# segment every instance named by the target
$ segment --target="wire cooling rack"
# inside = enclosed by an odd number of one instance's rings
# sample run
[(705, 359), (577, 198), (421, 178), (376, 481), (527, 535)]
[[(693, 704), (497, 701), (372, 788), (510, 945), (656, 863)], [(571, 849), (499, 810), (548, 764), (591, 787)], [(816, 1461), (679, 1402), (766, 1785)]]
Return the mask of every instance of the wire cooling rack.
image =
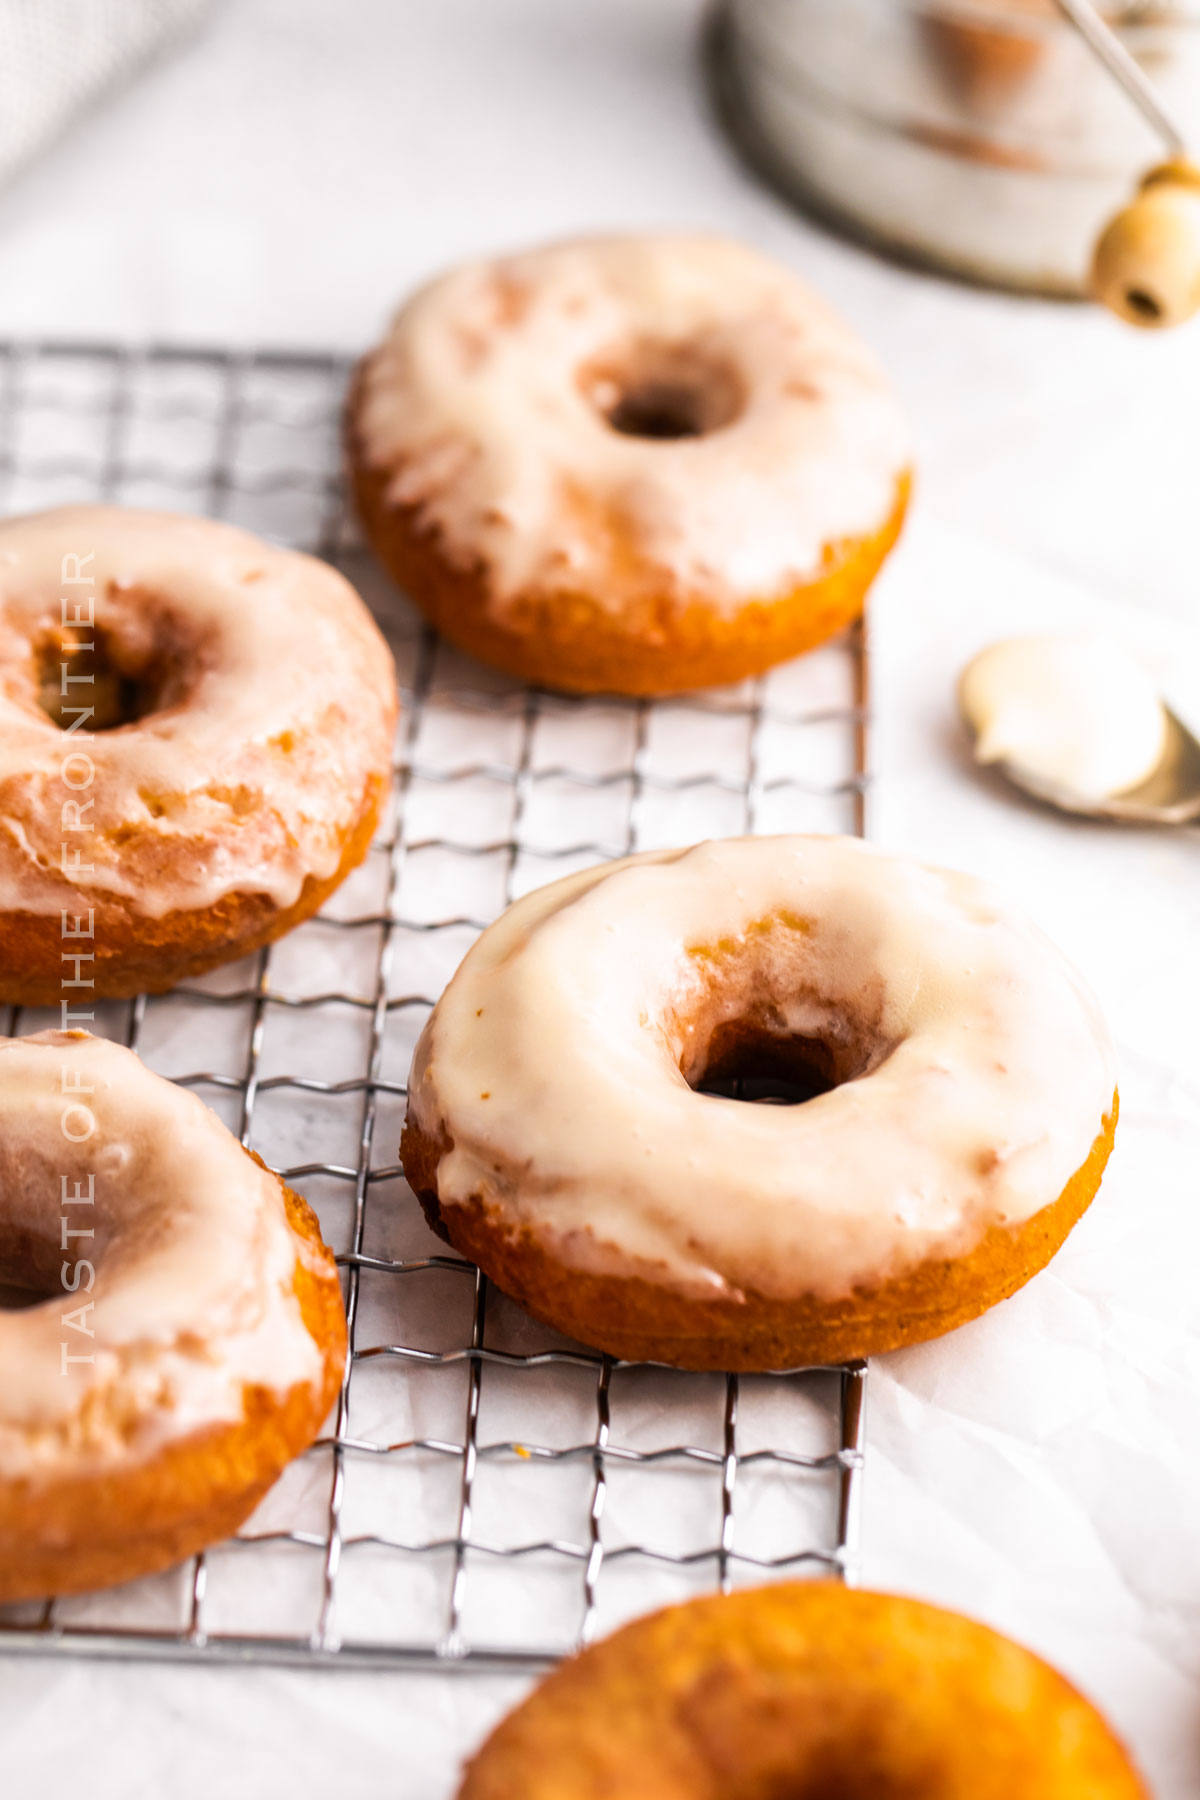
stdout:
[[(396, 1161), (409, 1055), (436, 996), (473, 938), (513, 898), (553, 876), (625, 852), (751, 830), (863, 831), (867, 776), (867, 650), (861, 631), (740, 688), (672, 701), (574, 700), (522, 688), (468, 661), (438, 640), (371, 564), (343, 507), (338, 422), (348, 365), (338, 357), (26, 343), (0, 346), (0, 505), (8, 513), (94, 499), (215, 514), (338, 563), (369, 601), (394, 645), (403, 693), (392, 815), (366, 861), (318, 917), (269, 950), (164, 996), (98, 1005), (94, 1029), (131, 1045), (152, 1066), (198, 1092), (314, 1205), (342, 1270), (353, 1354), (328, 1434), (290, 1468), (237, 1538), (169, 1573), (107, 1593), (0, 1610), (0, 1650), (356, 1666), (538, 1667), (647, 1607), (709, 1589), (808, 1571), (854, 1575), (866, 1371), (861, 1366), (750, 1377), (699, 1375), (613, 1362), (538, 1327), (429, 1233)], [(33, 1009), (0, 1009), (0, 1027), (15, 1035), (57, 1021)]]

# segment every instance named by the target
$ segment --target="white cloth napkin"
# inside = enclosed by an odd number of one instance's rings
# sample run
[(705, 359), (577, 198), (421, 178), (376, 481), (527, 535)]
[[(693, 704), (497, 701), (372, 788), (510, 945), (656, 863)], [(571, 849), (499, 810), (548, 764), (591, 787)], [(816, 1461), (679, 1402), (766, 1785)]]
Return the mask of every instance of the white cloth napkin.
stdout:
[(0, 0), (0, 183), (74, 122), (102, 91), (125, 80), (163, 46), (180, 35), (207, 6), (210, 0)]

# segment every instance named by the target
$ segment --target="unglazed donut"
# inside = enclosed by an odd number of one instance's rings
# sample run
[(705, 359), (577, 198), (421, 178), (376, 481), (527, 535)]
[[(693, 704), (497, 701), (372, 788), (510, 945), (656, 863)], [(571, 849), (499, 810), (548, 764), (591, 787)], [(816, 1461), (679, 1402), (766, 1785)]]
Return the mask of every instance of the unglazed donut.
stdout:
[(79, 1032), (0, 1040), (0, 1279), (51, 1296), (27, 1309), (0, 1313), (0, 1602), (107, 1586), (158, 1570), (232, 1533), (291, 1459), (312, 1442), (338, 1390), (346, 1352), (346, 1330), (338, 1275), (308, 1205), (242, 1147), (195, 1095), (148, 1071), (131, 1051)]
[[(730, 840), (627, 859), (557, 880), (516, 903), (475, 943), (434, 1009), (415, 1050), (402, 1152), (406, 1174), (435, 1228), (540, 1320), (615, 1356), (697, 1368), (764, 1369), (841, 1361), (941, 1335), (1011, 1293), (1047, 1262), (1094, 1195), (1112, 1144), (1117, 1109), (1112, 1047), (1095, 1003), (1070, 965), (1039, 931), (972, 878), (882, 854), (853, 839), (795, 837)], [(717, 1077), (785, 1073), (815, 1096), (798, 1106), (759, 1106), (695, 1089)]]
[(330, 566), (211, 520), (105, 507), (63, 509), (0, 523), (0, 1002), (48, 1004), (156, 990), (262, 945), (310, 915), (365, 854), (388, 789), (396, 684), (388, 647), (352, 587)]
[(1031, 1652), (975, 1621), (914, 1600), (809, 1581), (700, 1599), (638, 1620), (559, 1667), (499, 1725), (466, 1770), (458, 1800), (749, 1800), (1017, 1800), (1150, 1800), (1120, 1741), (1098, 1712), (1059, 1674)]
[(651, 694), (734, 681), (817, 644), (860, 614), (867, 589), (899, 530), (908, 492), (908, 435), (877, 365), (848, 328), (788, 272), (742, 245), (711, 236), (617, 237), (572, 243), (458, 269), (421, 290), (400, 312), (383, 344), (363, 362), (348, 417), (351, 474), (368, 537), (384, 565), (447, 637), (476, 656), (526, 680), (571, 690)]

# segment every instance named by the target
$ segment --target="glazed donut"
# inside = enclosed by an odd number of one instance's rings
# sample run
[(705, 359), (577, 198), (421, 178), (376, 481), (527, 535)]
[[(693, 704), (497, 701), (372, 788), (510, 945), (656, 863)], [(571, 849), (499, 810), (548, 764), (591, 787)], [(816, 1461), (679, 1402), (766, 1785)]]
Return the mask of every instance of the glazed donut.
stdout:
[[(722, 841), (642, 855), (568, 876), (517, 901), (473, 946), (427, 1021), (414, 1056), (402, 1150), (406, 1175), (434, 1227), (538, 1319), (613, 1356), (700, 1369), (756, 1370), (838, 1362), (940, 1335), (1005, 1298), (1047, 1262), (1095, 1194), (1112, 1144), (1117, 1109), (1111, 1041), (1081, 978), (1041, 933), (971, 878), (885, 855), (849, 838), (782, 837)], [(698, 1089), (703, 1082), (784, 1074), (806, 1103), (762, 1107)]]
[[(367, 852), (388, 787), (396, 692), (390, 654), (360, 599), (337, 571), (312, 558), (268, 546), (245, 532), (212, 520), (87, 506), (13, 519), (0, 523), (0, 1003), (59, 1004), (71, 975), (70, 999), (152, 992), (260, 946), (309, 916)], [(79, 953), (78, 967), (64, 966), (64, 952)]]
[(559, 1667), (498, 1726), (466, 1770), (458, 1800), (797, 1800), (1075, 1800), (1149, 1800), (1149, 1794), (1106, 1720), (1060, 1675), (1033, 1653), (975, 1621), (915, 1600), (845, 1588), (830, 1582), (797, 1582), (700, 1599), (641, 1618)]
[(745, 247), (716, 238), (667, 236), (575, 242), (456, 270), (422, 290), (400, 311), (385, 342), (363, 362), (348, 414), (349, 457), (359, 509), (375, 553), (442, 633), (469, 652), (522, 679), (564, 689), (650, 694), (736, 681), (819, 643), (860, 615), (868, 587), (899, 531), (908, 491), (909, 440), (894, 401), (872, 358), (842, 322), (786, 271)]
[(293, 1457), (312, 1442), (337, 1394), (347, 1348), (340, 1283), (310, 1208), (236, 1141), (197, 1096), (148, 1071), (130, 1050), (83, 1033), (49, 1032), (0, 1042), (0, 1280), (48, 1296), (37, 1305), (0, 1315), (0, 1602), (108, 1586), (159, 1570), (233, 1533)]

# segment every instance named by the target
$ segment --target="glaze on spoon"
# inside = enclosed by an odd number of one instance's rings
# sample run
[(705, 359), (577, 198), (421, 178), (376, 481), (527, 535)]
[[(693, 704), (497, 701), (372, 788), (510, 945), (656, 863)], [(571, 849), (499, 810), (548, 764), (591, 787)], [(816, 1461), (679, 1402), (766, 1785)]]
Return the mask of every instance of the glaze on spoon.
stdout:
[(1065, 810), (1102, 817), (1154, 823), (1182, 823), (1200, 815), (1200, 744), (1164, 703), (1148, 673), (1119, 644), (1089, 636), (1043, 636), (1006, 640), (984, 650), (963, 670), (958, 689), (959, 707), (975, 738), (975, 755), (981, 763), (998, 765), (1013, 783)]

